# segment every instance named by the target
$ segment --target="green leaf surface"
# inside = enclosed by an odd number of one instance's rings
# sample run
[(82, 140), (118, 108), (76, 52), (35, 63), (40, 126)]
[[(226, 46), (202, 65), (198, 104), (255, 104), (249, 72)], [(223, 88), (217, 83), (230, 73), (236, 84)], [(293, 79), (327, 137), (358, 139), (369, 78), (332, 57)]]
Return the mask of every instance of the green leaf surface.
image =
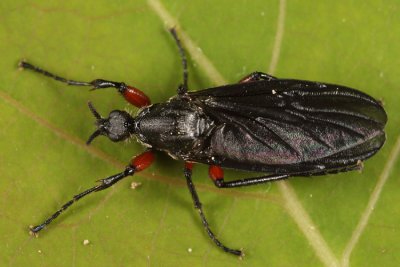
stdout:
[[(0, 110), (1, 114), (0, 125), (0, 266), (400, 266), (400, 258), (399, 153), (400, 97), (400, 4), (397, 0), (377, 1), (243, 1), (185, 1), (181, 0), (115, 1), (21, 1), (3, 0), (0, 4)], [(88, 92), (87, 88), (71, 87), (30, 72), (17, 70), (17, 63), (22, 58), (65, 77), (83, 81), (101, 78), (125, 82), (143, 90), (156, 102), (165, 101), (175, 93), (183, 75), (177, 48), (166, 28), (172, 24), (176, 26), (184, 44), (189, 50), (190, 89), (194, 90), (217, 85), (222, 80), (233, 83), (254, 70), (270, 72), (277, 76), (337, 83), (357, 88), (383, 101), (388, 114), (387, 143), (377, 155), (365, 163), (364, 171), (309, 178), (296, 178), (286, 182), (229, 190), (217, 190), (207, 176), (207, 166), (195, 165), (194, 179), (211, 226), (223, 242), (234, 248), (244, 248), (246, 255), (242, 260), (222, 252), (208, 238), (195, 211), (182, 174), (182, 164), (161, 153), (152, 167), (102, 192), (96, 193), (74, 205), (35, 239), (28, 234), (28, 226), (41, 222), (75, 194), (94, 185), (94, 181), (121, 171), (133, 156), (144, 150), (138, 143), (112, 143), (100, 137), (88, 148), (85, 142), (94, 129), (93, 120), (85, 102), (91, 100), (103, 116), (113, 109), (137, 110), (129, 105), (111, 89)], [(227, 179), (245, 177), (249, 174), (231, 170), (224, 173)], [(132, 181), (143, 183), (136, 190), (129, 189)]]

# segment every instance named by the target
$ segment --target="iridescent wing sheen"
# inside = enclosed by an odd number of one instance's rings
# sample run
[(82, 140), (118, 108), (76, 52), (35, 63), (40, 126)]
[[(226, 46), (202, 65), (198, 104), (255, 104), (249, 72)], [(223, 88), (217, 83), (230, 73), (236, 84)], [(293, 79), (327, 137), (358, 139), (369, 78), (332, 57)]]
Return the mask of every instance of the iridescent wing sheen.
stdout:
[(384, 127), (387, 120), (386, 114), (380, 103), (371, 97), (357, 90), (337, 85), (295, 80), (280, 80), (261, 81), (230, 85), (189, 93), (189, 97), (201, 108), (205, 114), (214, 120), (215, 126), (212, 132), (206, 137), (204, 150), (207, 157), (214, 157), (216, 163), (222, 166), (255, 171), (294, 172), (298, 170), (313, 169), (336, 169), (354, 164), (359, 160), (365, 159), (376, 153), (385, 141)]

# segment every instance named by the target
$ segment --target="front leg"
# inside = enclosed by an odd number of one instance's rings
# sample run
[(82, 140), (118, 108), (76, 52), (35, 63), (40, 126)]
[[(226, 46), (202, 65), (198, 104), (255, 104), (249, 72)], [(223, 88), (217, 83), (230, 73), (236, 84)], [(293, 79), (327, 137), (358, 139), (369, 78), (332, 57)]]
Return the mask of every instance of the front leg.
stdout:
[(21, 61), (18, 66), (23, 69), (29, 69), (33, 71), (49, 77), (55, 80), (74, 86), (92, 86), (93, 88), (92, 90), (98, 89), (109, 88), (116, 88), (119, 93), (130, 103), (135, 106), (139, 108), (150, 105), (150, 99), (141, 91), (135, 87), (129, 86), (122, 82), (116, 82), (100, 79), (96, 79), (90, 82), (85, 82), (72, 80), (61, 77), (50, 72), (42, 69), (27, 62)]
[(130, 176), (137, 172), (141, 171), (150, 166), (154, 159), (153, 151), (147, 151), (132, 159), (130, 164), (126, 168), (123, 172), (99, 180), (99, 184), (80, 193), (76, 195), (70, 200), (67, 202), (58, 210), (41, 224), (34, 226), (30, 227), (30, 232), (35, 235), (43, 229), (73, 204), (82, 198), (94, 192), (101, 191), (108, 188), (119, 181), (128, 176)]
[(121, 82), (116, 82), (100, 79), (96, 79), (89, 83), (93, 86), (92, 90), (107, 88), (116, 88), (119, 93), (124, 97), (126, 101), (139, 108), (147, 106), (151, 104), (151, 102), (148, 96), (146, 95), (140, 90), (134, 87), (126, 85), (125, 83)]

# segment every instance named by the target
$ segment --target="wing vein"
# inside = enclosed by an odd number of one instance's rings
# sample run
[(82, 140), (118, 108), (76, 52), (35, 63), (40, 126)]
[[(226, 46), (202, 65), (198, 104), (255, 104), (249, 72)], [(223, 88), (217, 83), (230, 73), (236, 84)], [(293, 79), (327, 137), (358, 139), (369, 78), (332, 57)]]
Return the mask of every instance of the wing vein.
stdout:
[[(226, 113), (233, 115), (236, 117), (239, 117), (248, 119), (252, 121), (266, 130), (279, 140), (281, 144), (295, 153), (299, 156), (302, 154), (278, 134), (274, 131), (259, 121), (256, 120), (252, 117), (237, 113), (237, 111), (222, 108), (216, 107), (212, 107), (213, 110), (223, 109), (224, 112), (219, 112), (216, 116), (220, 118), (223, 117), (230, 123), (237, 124), (237, 125), (245, 127), (246, 131), (250, 134), (252, 134), (252, 132), (249, 128), (244, 126), (243, 124), (239, 124), (237, 120), (233, 121), (232, 118), (228, 118)], [(263, 142), (258, 136), (256, 140), (261, 140), (263, 144), (266, 144), (264, 140)], [(216, 113), (211, 111), (212, 115)], [(268, 118), (264, 118), (273, 121), (274, 122), (276, 122)], [(267, 146), (271, 148), (269, 145)]]

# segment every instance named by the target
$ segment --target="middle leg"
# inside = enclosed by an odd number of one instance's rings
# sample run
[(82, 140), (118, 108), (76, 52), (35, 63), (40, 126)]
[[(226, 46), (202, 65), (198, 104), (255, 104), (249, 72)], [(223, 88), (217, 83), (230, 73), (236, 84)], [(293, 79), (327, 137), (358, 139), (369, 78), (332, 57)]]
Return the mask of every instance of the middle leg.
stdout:
[(187, 185), (191, 194), (193, 201), (194, 205), (200, 216), (204, 227), (209, 236), (216, 245), (226, 252), (242, 257), (244, 256), (243, 252), (240, 250), (228, 248), (217, 239), (214, 234), (211, 230), (205, 216), (203, 211), (201, 202), (200, 201), (194, 185), (191, 178), (192, 174), (192, 170), (193, 164), (191, 163), (186, 163), (185, 166), (184, 173), (187, 183)]
[(176, 43), (178, 47), (181, 59), (183, 70), (183, 82), (178, 88), (178, 95), (182, 95), (187, 93), (188, 89), (188, 72), (186, 55), (180, 40), (176, 32), (175, 28), (172, 28), (171, 27), (170, 32), (175, 40)]

